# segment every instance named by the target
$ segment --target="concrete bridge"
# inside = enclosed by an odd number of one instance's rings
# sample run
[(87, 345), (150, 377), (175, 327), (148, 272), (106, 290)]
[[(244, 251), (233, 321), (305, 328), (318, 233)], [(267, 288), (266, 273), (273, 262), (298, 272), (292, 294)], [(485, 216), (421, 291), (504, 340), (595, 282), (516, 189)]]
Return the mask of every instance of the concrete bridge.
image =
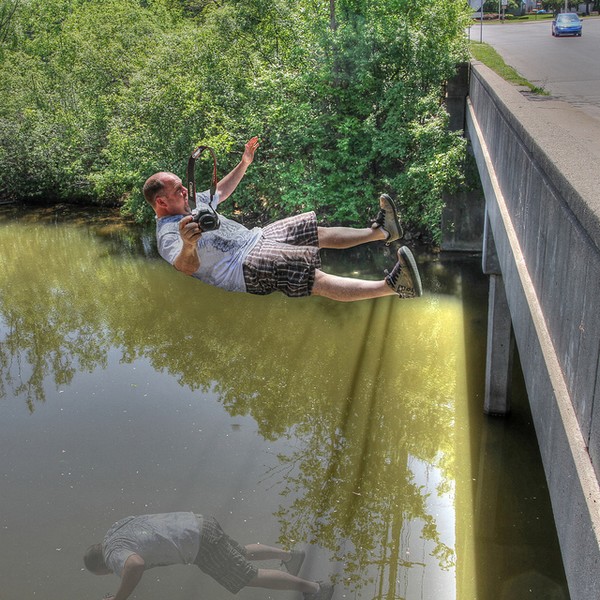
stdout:
[[(559, 101), (531, 96), (500, 78), (479, 62), (471, 64), (463, 127), (471, 142), (481, 179), (485, 198), (483, 245), (483, 270), (490, 278), (485, 412), (498, 415), (509, 411), (510, 371), (514, 341), (518, 348), (553, 508), (568, 583), (572, 600), (600, 599), (600, 136), (600, 122)], [(449, 103), (460, 102), (460, 93), (454, 95), (449, 88)]]

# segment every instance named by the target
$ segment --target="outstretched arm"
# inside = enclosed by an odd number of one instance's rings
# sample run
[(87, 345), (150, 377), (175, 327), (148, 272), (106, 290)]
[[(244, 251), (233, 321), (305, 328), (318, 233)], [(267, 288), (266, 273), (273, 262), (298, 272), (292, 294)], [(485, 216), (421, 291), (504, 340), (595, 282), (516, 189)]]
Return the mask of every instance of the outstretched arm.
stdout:
[(142, 577), (144, 570), (145, 563), (142, 557), (136, 554), (130, 555), (125, 563), (121, 578), (121, 583), (117, 592), (113, 597), (105, 600), (125, 600), (130, 596)]
[(248, 167), (253, 161), (255, 152), (259, 145), (258, 137), (254, 136), (246, 143), (244, 152), (241, 160), (232, 171), (225, 176), (218, 182), (217, 189), (219, 193), (219, 202), (223, 201), (231, 195), (245, 174)]

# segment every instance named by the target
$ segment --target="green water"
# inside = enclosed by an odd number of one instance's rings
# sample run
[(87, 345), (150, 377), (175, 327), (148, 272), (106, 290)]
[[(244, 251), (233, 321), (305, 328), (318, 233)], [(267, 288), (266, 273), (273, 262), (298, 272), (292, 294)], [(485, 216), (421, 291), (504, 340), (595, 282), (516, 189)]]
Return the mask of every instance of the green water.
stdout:
[[(81, 554), (117, 520), (131, 514), (185, 510), (215, 515), (228, 533), (242, 543), (262, 542), (307, 550), (302, 577), (336, 582), (334, 598), (464, 600), (568, 599), (546, 487), (524, 393), (517, 380), (513, 414), (506, 420), (488, 420), (481, 415), (485, 345), (487, 283), (480, 273), (479, 256), (419, 256), (427, 295), (411, 302), (388, 298), (345, 305), (319, 298), (258, 297), (223, 292), (181, 275), (155, 256), (151, 233), (127, 228), (109, 219), (13, 218), (0, 219), (0, 442), (2, 599), (97, 597), (118, 587), (116, 576), (96, 577), (82, 569)], [(191, 566), (148, 570), (133, 597), (149, 599), (228, 598), (232, 596)], [(323, 254), (326, 271), (375, 278), (394, 262), (390, 249), (379, 244), (367, 249)], [(300, 598), (298, 593), (243, 589), (239, 598)]]

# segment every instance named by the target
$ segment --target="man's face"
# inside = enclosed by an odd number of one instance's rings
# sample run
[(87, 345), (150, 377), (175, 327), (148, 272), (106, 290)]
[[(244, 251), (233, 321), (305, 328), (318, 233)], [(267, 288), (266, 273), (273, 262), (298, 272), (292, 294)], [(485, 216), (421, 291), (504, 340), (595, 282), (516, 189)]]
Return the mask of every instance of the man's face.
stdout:
[(191, 212), (188, 202), (187, 191), (180, 178), (172, 174), (164, 175), (164, 189), (156, 196), (156, 203), (163, 209), (165, 213), (171, 215), (186, 214), (190, 214)]

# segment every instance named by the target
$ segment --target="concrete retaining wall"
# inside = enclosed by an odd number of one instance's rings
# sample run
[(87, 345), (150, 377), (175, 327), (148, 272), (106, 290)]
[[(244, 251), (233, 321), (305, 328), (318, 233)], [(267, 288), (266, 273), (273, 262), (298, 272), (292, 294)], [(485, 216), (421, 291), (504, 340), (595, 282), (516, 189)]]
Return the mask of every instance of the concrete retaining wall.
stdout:
[(486, 197), (486, 213), (496, 247), (549, 488), (572, 600), (589, 600), (600, 597), (600, 419), (600, 123), (564, 103), (525, 95), (481, 64), (474, 61), (471, 70), (467, 125)]

